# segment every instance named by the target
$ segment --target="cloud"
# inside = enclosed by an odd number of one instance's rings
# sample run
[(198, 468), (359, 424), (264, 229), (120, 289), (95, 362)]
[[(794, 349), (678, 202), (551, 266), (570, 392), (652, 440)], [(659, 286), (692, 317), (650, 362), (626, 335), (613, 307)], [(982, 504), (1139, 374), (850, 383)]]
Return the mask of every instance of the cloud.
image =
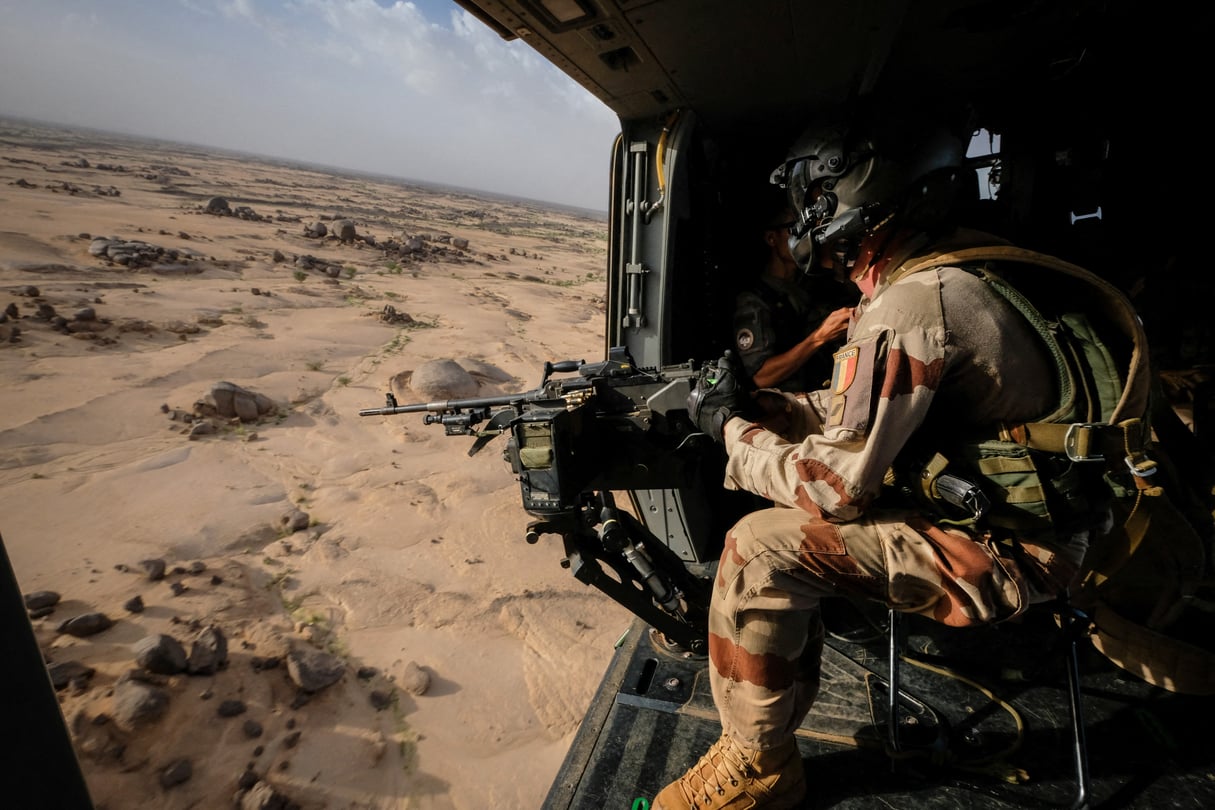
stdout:
[(188, 142), (598, 209), (606, 209), (608, 152), (619, 125), (613, 113), (521, 41), (505, 42), (453, 2), (379, 3), (369, 0), (172, 0), (156, 3), (112, 0), (100, 8), (87, 0), (9, 0), (0, 34), (0, 113)]

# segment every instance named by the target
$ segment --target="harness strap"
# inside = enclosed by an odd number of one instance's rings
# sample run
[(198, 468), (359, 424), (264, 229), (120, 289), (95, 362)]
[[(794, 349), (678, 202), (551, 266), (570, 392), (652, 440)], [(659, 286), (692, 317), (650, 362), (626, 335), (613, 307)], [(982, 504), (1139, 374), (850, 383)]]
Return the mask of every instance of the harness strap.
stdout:
[(1137, 488), (1149, 495), (1159, 494), (1146, 480), (1156, 472), (1157, 463), (1147, 456), (1145, 446), (1146, 425), (1141, 418), (1133, 418), (1114, 424), (1092, 423), (1072, 423), (1068, 424), (1040, 422), (1001, 427), (999, 436), (1000, 440), (1013, 442), (1034, 450), (1065, 455), (1073, 462), (1103, 461), (1107, 458), (1121, 457), (1134, 478)]
[(893, 283), (910, 274), (942, 266), (956, 266), (993, 261), (1007, 261), (1044, 267), (1084, 281), (1094, 290), (1094, 297), (1106, 316), (1112, 319), (1120, 330), (1131, 337), (1132, 343), (1124, 390), (1115, 408), (1108, 418), (1111, 423), (1121, 422), (1124, 413), (1137, 414), (1146, 413), (1151, 376), (1147, 367), (1147, 339), (1137, 315), (1121, 291), (1105, 280), (1084, 268), (1049, 255), (1011, 245), (989, 245), (928, 254), (901, 266), (889, 274), (888, 283)]
[[(1145, 412), (1150, 374), (1145, 373), (1147, 340), (1137, 316), (1121, 292), (1100, 277), (1078, 266), (1049, 255), (1010, 245), (989, 245), (931, 254), (903, 265), (890, 274), (889, 283), (921, 271), (943, 266), (965, 267), (966, 263), (1008, 261), (1040, 266), (1082, 279), (1095, 288), (1099, 298), (1118, 305), (1102, 307), (1132, 339), (1132, 347), (1124, 391), (1108, 423), (1043, 421), (1001, 427), (1000, 440), (1015, 442), (1033, 450), (1066, 455), (1073, 462), (1099, 461), (1121, 457), (1132, 475), (1138, 490), (1146, 495), (1156, 495), (1161, 491), (1147, 480), (1156, 470), (1156, 463), (1146, 455), (1147, 427), (1142, 418), (1118, 419), (1122, 411)], [(1055, 340), (1049, 338), (1042, 318), (1026, 299), (996, 274), (972, 270), (989, 282), (1042, 334), (1055, 362), (1062, 403), (1060, 411), (1070, 406), (1074, 385)], [(1047, 419), (1059, 419), (1058, 411)]]
[[(1147, 411), (1151, 375), (1147, 366), (1147, 339), (1134, 309), (1119, 290), (1089, 271), (1054, 257), (1007, 244), (946, 251), (921, 257), (894, 270), (888, 282), (892, 283), (914, 273), (943, 266), (959, 267), (983, 278), (1028, 319), (1050, 350), (1060, 388), (1060, 404), (1045, 420), (999, 427), (998, 438), (1037, 451), (1064, 456), (1074, 463), (1102, 462), (1115, 467), (1120, 457), (1134, 482), (1134, 500), (1119, 529), (1103, 540), (1101, 553), (1090, 552), (1080, 586), (1085, 593), (1101, 592), (1109, 579), (1138, 551), (1152, 525), (1153, 503), (1163, 491), (1152, 478), (1158, 466), (1145, 452), (1151, 434), (1143, 416)], [(1059, 343), (1034, 305), (995, 273), (980, 266), (1002, 261), (1041, 267), (1084, 281), (1093, 294), (1089, 302), (1130, 339), (1130, 355), (1123, 388), (1110, 414), (1100, 413), (1105, 422), (1073, 421), (1080, 415), (1071, 412), (1077, 383), (1059, 350)]]

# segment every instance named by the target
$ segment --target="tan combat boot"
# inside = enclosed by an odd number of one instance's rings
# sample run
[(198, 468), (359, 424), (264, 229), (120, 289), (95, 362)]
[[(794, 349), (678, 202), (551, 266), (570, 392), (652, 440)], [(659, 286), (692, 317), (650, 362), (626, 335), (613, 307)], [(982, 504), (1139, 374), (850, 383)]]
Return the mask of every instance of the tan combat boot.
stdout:
[(745, 748), (724, 734), (702, 758), (678, 780), (665, 787), (655, 798), (652, 810), (740, 810), (752, 808), (767, 810), (783, 810), (797, 806), (806, 795), (806, 785), (802, 761), (795, 742), (791, 740), (777, 748), (764, 751)]

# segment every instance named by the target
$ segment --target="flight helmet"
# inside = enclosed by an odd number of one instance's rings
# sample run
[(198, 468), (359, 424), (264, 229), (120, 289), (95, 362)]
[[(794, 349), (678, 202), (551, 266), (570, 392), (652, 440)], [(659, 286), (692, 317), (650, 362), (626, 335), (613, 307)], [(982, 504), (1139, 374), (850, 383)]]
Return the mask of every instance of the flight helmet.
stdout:
[(824, 250), (844, 266), (850, 265), (860, 239), (897, 218), (903, 225), (928, 230), (948, 222), (960, 198), (977, 187), (974, 170), (965, 168), (966, 140), (942, 122), (892, 112), (885, 115), (873, 112), (864, 116), (834, 112), (807, 128), (790, 149), (786, 160), (771, 173), (771, 182), (785, 189), (798, 220), (790, 234), (790, 249), (804, 273), (820, 272)]

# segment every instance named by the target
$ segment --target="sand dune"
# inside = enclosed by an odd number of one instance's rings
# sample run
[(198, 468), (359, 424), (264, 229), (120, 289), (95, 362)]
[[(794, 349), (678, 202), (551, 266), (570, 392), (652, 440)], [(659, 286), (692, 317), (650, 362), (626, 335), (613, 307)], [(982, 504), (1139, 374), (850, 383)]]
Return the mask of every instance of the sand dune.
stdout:
[[(416, 416), (358, 417), (427, 362), (460, 361), (481, 395), (533, 388), (546, 360), (602, 358), (606, 223), (593, 215), (181, 147), (5, 121), (0, 128), (0, 310), (10, 313), (0, 325), (0, 531), (23, 592), (56, 591), (59, 603), (31, 620), (49, 663), (82, 665), (58, 693), (95, 803), (104, 808), (232, 807), (233, 797), (273, 790), (303, 808), (529, 808), (539, 806), (630, 614), (559, 567), (562, 551), (553, 537), (529, 547), (516, 483), (501, 457), (500, 439), (469, 459), (470, 437), (448, 437)], [(147, 637), (165, 633), (186, 647), (210, 626), (227, 640), (227, 664), (212, 674), (140, 672), (134, 650)], [(213, 386), (223, 381), (271, 401), (274, 410), (245, 421), (206, 413)], [(341, 678), (315, 693), (302, 690), (286, 663), (299, 650), (323, 651), (341, 662)], [(133, 682), (149, 684), (169, 697), (163, 715), (123, 727), (118, 696)], [(113, 626), (87, 637), (61, 632), (64, 621), (92, 611), (108, 616)], [(332, 234), (349, 221), (358, 236), (350, 241), (304, 235), (319, 222)], [(140, 562), (156, 558), (166, 563), (165, 577), (151, 580)], [(221, 717), (224, 701), (240, 701), (243, 712)], [(220, 196), (229, 213), (207, 213)]]

